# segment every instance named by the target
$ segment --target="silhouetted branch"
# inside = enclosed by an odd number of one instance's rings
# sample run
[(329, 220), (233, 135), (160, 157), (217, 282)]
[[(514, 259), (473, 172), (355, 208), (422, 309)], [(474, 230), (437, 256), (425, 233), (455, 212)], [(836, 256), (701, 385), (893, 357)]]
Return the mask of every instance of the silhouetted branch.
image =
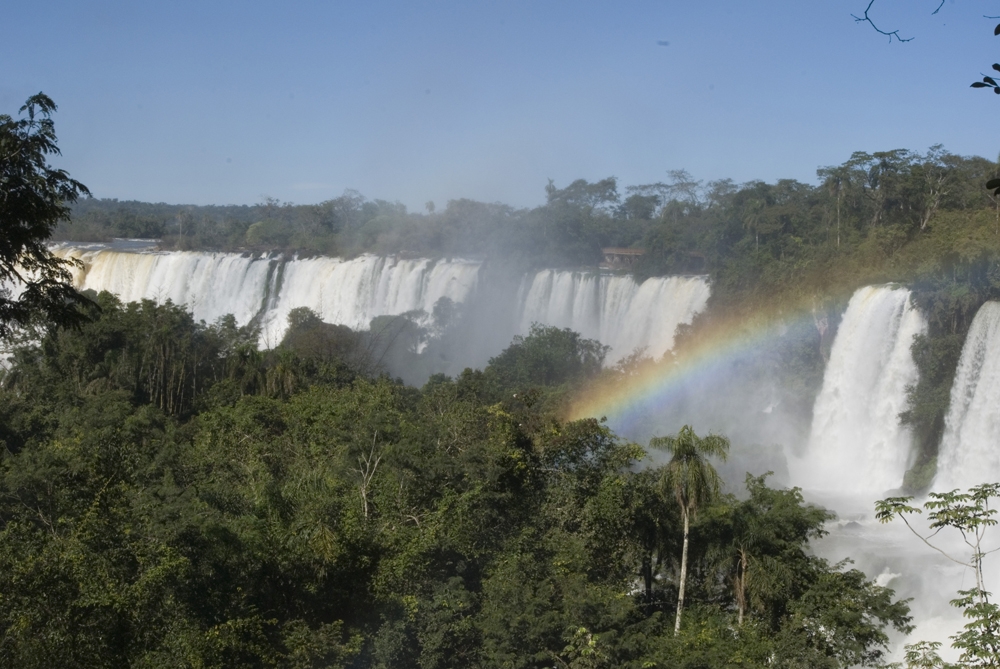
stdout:
[[(871, 0), (862, 17), (852, 14), (852, 17), (858, 22), (868, 22), (877, 33), (888, 36), (891, 44), (893, 36), (900, 42), (907, 42), (912, 40), (914, 38), (901, 38), (897, 30), (887, 32), (877, 27), (869, 16), (869, 11), (876, 0)], [(937, 10), (935, 10), (934, 14), (940, 9), (940, 5)], [(943, 5), (944, 0), (940, 3)]]

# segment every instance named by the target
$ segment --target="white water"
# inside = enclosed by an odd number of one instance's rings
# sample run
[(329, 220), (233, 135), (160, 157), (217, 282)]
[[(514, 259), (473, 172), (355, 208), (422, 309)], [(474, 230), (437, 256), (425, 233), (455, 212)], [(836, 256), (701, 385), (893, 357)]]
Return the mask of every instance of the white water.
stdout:
[(1000, 481), (1000, 302), (987, 302), (980, 309), (974, 319), (964, 345), (951, 392), (950, 406), (938, 459), (938, 472), (934, 486), (934, 490), (945, 491), (957, 488), (966, 488), (982, 483)]
[(288, 312), (297, 307), (308, 307), (317, 313), (324, 321), (348, 326), (354, 329), (367, 329), (372, 318), (385, 315), (396, 315), (418, 310), (431, 314), (439, 298), (446, 297), (455, 302), (463, 302), (475, 291), (480, 264), (466, 261), (395, 260), (384, 257), (366, 255), (350, 261), (323, 257), (290, 261), (283, 266), (283, 274), (274, 305), (265, 315), (262, 336), (264, 345), (271, 347), (280, 342), (287, 324)]
[[(127, 302), (145, 299), (186, 305), (197, 319), (211, 323), (231, 312), (240, 326), (255, 320), (261, 325), (260, 344), (269, 348), (282, 341), (290, 310), (308, 306), (327, 322), (365, 330), (374, 317), (422, 311), (429, 315), (443, 296), (457, 303), (476, 300), (481, 264), (462, 260), (398, 259), (369, 255), (349, 260), (323, 257), (286, 260), (268, 257), (220, 253), (116, 250), (97, 245), (61, 245), (53, 247), (57, 255), (83, 260), (84, 268), (75, 272), (74, 281), (79, 289), (108, 290)], [(513, 320), (493, 315), (495, 305), (476, 305), (483, 327), (504, 333), (506, 344), (515, 333), (527, 334), (533, 322), (572, 329), (611, 346), (610, 363), (640, 347), (657, 358), (672, 347), (677, 325), (688, 322), (706, 305), (710, 290), (705, 277), (651, 278), (638, 285), (628, 276), (544, 270), (524, 278), (518, 295), (506, 294), (515, 302)]]
[(261, 344), (272, 348), (283, 338), (289, 312), (296, 307), (310, 307), (326, 322), (347, 325), (355, 329), (367, 328), (372, 318), (421, 310), (430, 313), (438, 299), (445, 296), (457, 302), (464, 301), (476, 288), (479, 264), (465, 261), (398, 260), (368, 255), (351, 260), (332, 258), (297, 259), (286, 261), (265, 257), (222, 253), (181, 252), (125, 252), (101, 248), (83, 248), (66, 245), (54, 248), (57, 255), (82, 259), (84, 268), (75, 272), (74, 280), (78, 288), (112, 292), (126, 302), (144, 299), (187, 305), (196, 318), (210, 323), (231, 312), (241, 326), (258, 317), (262, 325)]
[[(838, 519), (828, 523), (825, 528), (830, 534), (811, 542), (811, 548), (817, 555), (835, 563), (845, 559), (852, 560), (851, 568), (858, 568), (879, 584), (893, 588), (896, 599), (909, 599), (915, 629), (907, 636), (888, 629), (892, 651), (889, 661), (902, 662), (904, 645), (924, 640), (943, 643), (939, 653), (946, 661), (957, 662), (958, 652), (950, 648), (949, 637), (961, 631), (964, 621), (959, 610), (949, 604), (960, 589), (971, 587), (974, 578), (971, 572), (925, 545), (899, 519), (887, 524), (880, 523), (874, 516), (874, 503), (856, 496), (831, 494), (826, 496), (807, 495), (807, 500), (837, 511)], [(967, 559), (969, 551), (957, 532), (946, 530), (935, 537), (934, 544), (960, 559)], [(925, 536), (933, 532), (924, 514), (910, 516), (910, 524)], [(996, 562), (995, 556), (989, 556), (986, 562), (989, 585), (993, 585)]]
[(185, 252), (177, 253), (140, 253), (122, 252), (105, 249), (80, 249), (72, 247), (55, 248), (56, 255), (78, 258), (84, 262), (84, 269), (75, 272), (74, 280), (79, 290), (110, 291), (125, 302), (147, 299), (162, 303), (167, 301), (188, 306), (196, 319), (212, 323), (225, 314), (232, 314), (240, 325), (246, 324), (262, 310), (269, 276), (277, 263), (265, 258), (246, 257), (234, 254), (220, 254)]
[(795, 484), (810, 490), (876, 495), (900, 486), (910, 458), (911, 436), (909, 430), (900, 425), (898, 414), (906, 409), (906, 387), (917, 382), (918, 373), (910, 351), (914, 336), (926, 330), (926, 324), (920, 313), (910, 305), (908, 290), (886, 286), (861, 288), (852, 296), (835, 339), (824, 375), (823, 385), (815, 403), (812, 426), (804, 458), (793, 458), (790, 464)]
[(638, 284), (629, 276), (545, 270), (523, 280), (519, 302), (521, 306), (520, 331), (526, 334), (533, 322), (575, 330), (587, 338), (596, 339), (611, 347), (607, 360), (614, 362), (640, 348), (645, 348), (647, 355), (658, 358), (672, 348), (677, 325), (691, 322), (692, 318), (705, 307), (710, 294), (710, 288), (705, 277), (655, 277)]
[[(898, 414), (907, 408), (906, 387), (917, 382), (918, 374), (910, 349), (914, 335), (926, 332), (926, 321), (910, 304), (909, 290), (883, 286), (862, 288), (853, 295), (836, 336), (815, 408), (806, 456), (791, 459), (792, 483), (805, 489), (806, 498), (836, 511), (840, 519), (827, 525), (828, 536), (811, 544), (817, 554), (834, 562), (849, 558), (872, 579), (895, 590), (897, 598), (910, 598), (915, 627), (911, 635), (890, 634), (894, 650), (890, 660), (902, 661), (903, 645), (923, 640), (942, 642), (941, 655), (950, 662), (958, 659), (948, 637), (960, 631), (964, 622), (958, 610), (948, 604), (958, 590), (969, 585), (972, 574), (922, 544), (900, 520), (884, 525), (874, 518), (874, 501), (900, 485), (911, 458), (911, 434), (899, 424)], [(945, 533), (935, 538), (936, 545), (962, 558), (968, 554), (959, 537)], [(915, 516), (910, 522), (926, 535), (931, 533), (924, 516)]]

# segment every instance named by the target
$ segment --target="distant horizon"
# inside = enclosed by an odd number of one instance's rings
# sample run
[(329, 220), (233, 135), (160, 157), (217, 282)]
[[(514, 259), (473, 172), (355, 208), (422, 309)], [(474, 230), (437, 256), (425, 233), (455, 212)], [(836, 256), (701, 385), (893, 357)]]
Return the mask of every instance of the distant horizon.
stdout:
[[(499, 204), (511, 206), (517, 209), (531, 209), (545, 204), (544, 185), (540, 189), (544, 196), (536, 203), (532, 204), (517, 205), (497, 200), (478, 200), (460, 195), (442, 203), (435, 202), (435, 212), (429, 212), (425, 209), (428, 201), (416, 206), (389, 197), (371, 196), (357, 189), (346, 188), (339, 193), (314, 201), (279, 201), (280, 205), (303, 206), (311, 206), (335, 199), (349, 192), (356, 192), (369, 201), (380, 200), (405, 206), (408, 214), (423, 214), (436, 213), (447, 206), (449, 201), (470, 200), (490, 204)], [(173, 206), (220, 207), (252, 207), (264, 205), (267, 195), (253, 202), (233, 203), (211, 202), (205, 203), (156, 201), (131, 198), (110, 197), (92, 193), (92, 199), (124, 202), (136, 202), (147, 204)], [(819, 180), (814, 171), (813, 178), (809, 180), (797, 179), (790, 177), (779, 177), (769, 180), (751, 178), (745, 181), (731, 180), (738, 187), (757, 181), (772, 183), (785, 179), (791, 179), (815, 187), (819, 186)], [(896, 147), (892, 149), (881, 149), (870, 151), (863, 149), (855, 149), (842, 161), (833, 165), (816, 166), (816, 170), (842, 164), (855, 152), (866, 152), (870, 154), (878, 151), (905, 150), (919, 156), (922, 152), (904, 147)], [(615, 178), (619, 189), (619, 196), (624, 196), (623, 187), (645, 185), (638, 183), (627, 183), (612, 174), (586, 180), (591, 182), (606, 178)], [(699, 179), (698, 175), (690, 174), (703, 187), (715, 181), (722, 181), (730, 177), (720, 177), (716, 179)], [(1000, 164), (1000, 160), (994, 161), (984, 156), (975, 154), (953, 154), (968, 158), (979, 158)], [(578, 179), (571, 179), (565, 183), (555, 183), (557, 188), (564, 188)], [(931, 144), (924, 151), (939, 144)], [(943, 146), (944, 151), (948, 150), (948, 146)]]

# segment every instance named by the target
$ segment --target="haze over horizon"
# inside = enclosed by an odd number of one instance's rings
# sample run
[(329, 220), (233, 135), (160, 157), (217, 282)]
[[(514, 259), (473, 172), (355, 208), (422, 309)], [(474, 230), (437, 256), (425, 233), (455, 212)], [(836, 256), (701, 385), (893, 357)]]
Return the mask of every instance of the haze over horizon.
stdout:
[(423, 3), (377, 2), (355, 5), (178, 2), (156, 7), (120, 2), (73, 3), (55, 0), (14, 5), (5, 14), (0, 51), (8, 73), (0, 84), (0, 113), (14, 114), (28, 96), (42, 90), (60, 106), (55, 121), (63, 156), (56, 161), (100, 197), (189, 204), (253, 204), (266, 196), (303, 204), (331, 199), (351, 187), (370, 197), (402, 201), (412, 210), (462, 197), (529, 207), (542, 202), (547, 178), (562, 187), (574, 179), (616, 176), (622, 185), (665, 181), (668, 169), (687, 169), (696, 179), (773, 180), (789, 177), (814, 184), (817, 167), (842, 163), (854, 152), (905, 148), (920, 152), (939, 142), (953, 153), (994, 157), (999, 143), (987, 139), (1000, 99), (968, 85), (1000, 59), (1000, 43), (982, 9), (967, 2), (929, 3), (877, 0), (871, 14), (880, 27), (914, 39), (906, 44), (885, 38), (850, 16), (865, 12), (864, 0), (816, 3), (774, 2), (762, 9), (732, 0), (705, 3), (637, 2), (622, 6), (588, 2)]

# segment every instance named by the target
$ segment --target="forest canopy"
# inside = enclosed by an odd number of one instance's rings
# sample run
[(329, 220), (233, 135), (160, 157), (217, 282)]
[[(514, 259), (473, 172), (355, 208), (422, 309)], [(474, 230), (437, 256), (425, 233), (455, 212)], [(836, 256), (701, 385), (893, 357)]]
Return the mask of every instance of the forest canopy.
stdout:
[[(315, 323), (302, 312), (282, 347), (261, 353), (229, 318), (207, 326), (173, 304), (124, 304), (104, 292), (81, 329), (52, 328), (41, 341), (16, 351), (0, 389), (0, 593), (0, 662), (8, 666), (403, 667), (563, 667), (876, 666), (888, 648), (886, 627), (909, 630), (908, 607), (848, 564), (830, 564), (809, 552), (809, 540), (822, 535), (830, 513), (804, 502), (799, 490), (770, 488), (766, 477), (747, 477), (744, 494), (705, 497), (695, 514), (685, 519), (666, 480), (664, 455), (618, 438), (598, 420), (560, 422), (546, 397), (598, 375), (601, 345), (554, 328), (537, 328), (493, 359), (487, 368), (452, 379), (436, 377), (420, 390), (368, 375), (304, 342)], [(690, 524), (684, 621), (674, 633), (679, 547)], [(553, 373), (538, 375), (528, 361), (545, 361)]]
[[(149, 301), (125, 304), (108, 292), (77, 300), (75, 327), (50, 320), (13, 351), (0, 377), (0, 664), (23, 667), (800, 667), (884, 666), (892, 633), (912, 630), (907, 603), (847, 562), (829, 563), (809, 550), (834, 515), (804, 500), (801, 491), (747, 473), (741, 490), (723, 490), (717, 470), (731, 443), (689, 425), (642, 445), (616, 436), (601, 419), (566, 420), (566, 402), (584, 386), (627, 381), (639, 354), (608, 370), (603, 344), (574, 332), (536, 324), (482, 368), (408, 387), (383, 373), (376, 325), (405, 328), (407, 319), (377, 322), (365, 333), (326, 323), (307, 309), (293, 310), (280, 345), (259, 349), (256, 323), (197, 322), (184, 306)], [(616, 178), (546, 185), (546, 204), (532, 209), (454, 200), (439, 212), (412, 214), (400, 205), (351, 193), (307, 207), (268, 201), (253, 207), (185, 207), (82, 199), (55, 231), (58, 240), (158, 237), (164, 248), (357, 255), (359, 252), (476, 256), (512, 269), (596, 266), (605, 247), (642, 249), (637, 277), (663, 273), (709, 273), (714, 294), (706, 314), (679, 334), (677, 356), (714, 320), (779, 314), (783, 305), (850, 290), (861, 281), (910, 280), (930, 319), (922, 371), (952, 356), (976, 305), (999, 291), (1000, 209), (981, 183), (995, 175), (995, 164), (932, 150), (855, 153), (844, 165), (821, 169), (819, 187), (792, 181), (703, 184), (679, 170), (666, 183), (619, 187)], [(823, 362), (823, 335), (775, 344), (773, 355), (760, 358), (813, 392)], [(944, 376), (923, 373), (906, 418), (926, 441), (916, 467), (932, 466)], [(439, 304), (435, 320), (461, 319), (460, 307)]]

